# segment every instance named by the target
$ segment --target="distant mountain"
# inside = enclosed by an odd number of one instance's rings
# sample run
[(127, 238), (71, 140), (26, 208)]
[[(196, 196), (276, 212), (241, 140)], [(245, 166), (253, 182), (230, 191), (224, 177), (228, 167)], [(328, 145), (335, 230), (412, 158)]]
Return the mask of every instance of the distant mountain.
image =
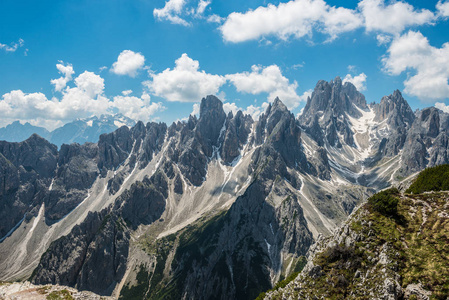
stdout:
[(50, 142), (60, 147), (63, 144), (70, 144), (75, 142), (83, 145), (86, 142), (97, 142), (101, 134), (105, 133), (109, 133), (123, 126), (131, 127), (135, 125), (135, 121), (120, 114), (116, 115), (101, 115), (99, 118), (95, 116), (85, 119), (79, 119), (72, 122), (68, 123), (61, 127), (56, 129), (50, 133)]
[(34, 126), (29, 123), (22, 124), (18, 121), (16, 121), (0, 129), (0, 140), (4, 140), (10, 142), (20, 142), (25, 140), (29, 138), (34, 133), (46, 139), (50, 139), (50, 133), (46, 128)]
[(131, 127), (135, 125), (135, 121), (120, 114), (114, 115), (102, 115), (99, 117), (95, 116), (84, 119), (78, 119), (63, 126), (58, 128), (51, 132), (42, 127), (34, 126), (29, 123), (21, 124), (18, 120), (12, 123), (3, 128), (0, 128), (0, 140), (11, 142), (20, 142), (29, 138), (32, 134), (36, 134), (46, 139), (59, 147), (63, 144), (70, 144), (75, 142), (81, 144), (88, 142), (97, 142), (101, 134), (105, 133), (109, 133), (123, 126)]

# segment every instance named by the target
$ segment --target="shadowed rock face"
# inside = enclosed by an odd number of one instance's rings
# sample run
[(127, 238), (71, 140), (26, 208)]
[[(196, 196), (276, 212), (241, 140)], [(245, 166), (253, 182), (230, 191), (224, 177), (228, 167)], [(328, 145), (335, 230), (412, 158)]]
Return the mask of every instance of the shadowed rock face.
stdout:
[(135, 230), (141, 224), (150, 224), (159, 218), (164, 211), (167, 194), (167, 182), (165, 176), (159, 172), (150, 178), (145, 178), (143, 182), (137, 182), (131, 186), (130, 190), (121, 195), (112, 206), (99, 212), (90, 213), (80, 225), (75, 226), (69, 234), (53, 242), (49, 248), (42, 257), (38, 266), (33, 273), (32, 278), (33, 283), (40, 284), (58, 284), (76, 287), (80, 290), (88, 290), (103, 295), (111, 295), (116, 285), (122, 278), (125, 272), (129, 249), (130, 229)]
[(0, 237), (4, 237), (24, 216), (28, 212), (37, 204), (40, 204), (46, 195), (46, 190), (49, 183), (56, 170), (58, 152), (56, 147), (37, 135), (32, 135), (28, 140), (18, 143), (11, 143), (0, 141), (0, 174), (1, 186), (0, 193), (1, 197), (0, 206)]
[(116, 285), (125, 273), (129, 244), (129, 234), (122, 220), (116, 214), (107, 214), (106, 210), (89, 214), (81, 224), (74, 227), (70, 234), (53, 242), (41, 259), (39, 265), (35, 270), (32, 277), (32, 282), (36, 284), (58, 284), (76, 287), (80, 290), (88, 290), (104, 295), (110, 295)]

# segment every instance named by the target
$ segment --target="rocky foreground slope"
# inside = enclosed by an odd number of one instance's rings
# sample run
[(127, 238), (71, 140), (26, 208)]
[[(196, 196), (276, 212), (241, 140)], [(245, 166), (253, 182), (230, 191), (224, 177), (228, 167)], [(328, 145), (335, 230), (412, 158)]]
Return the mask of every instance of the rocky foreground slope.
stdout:
[(338, 77), (330, 82), (320, 81), (309, 99), (302, 115), (297, 119), (279, 99), (275, 99), (257, 121), (241, 112), (225, 114), (222, 101), (210, 95), (201, 101), (199, 117), (190, 116), (187, 121), (172, 124), (139, 122), (132, 128), (124, 126), (109, 134), (101, 135), (97, 143), (62, 145), (60, 149), (36, 135), (20, 143), (0, 142), (0, 280), (7, 281), (30, 279), (34, 284), (59, 284), (123, 299), (212, 299), (251, 299), (301, 267), (304, 256), (320, 235), (329, 236), (357, 206), (378, 190), (405, 179), (425, 167), (449, 162), (449, 115), (432, 107), (413, 113), (398, 90), (378, 103), (370, 106), (351, 83), (344, 83)]
[[(309, 250), (307, 264), (299, 276), (285, 287), (265, 294), (265, 299), (448, 299), (449, 292), (449, 192), (440, 190), (442, 180), (447, 190), (449, 179), (449, 166), (445, 165), (424, 171), (415, 183), (404, 194), (395, 189), (386, 190), (373, 196), (344, 223), (332, 236), (320, 238)], [(418, 194), (409, 194), (417, 189), (422, 191)], [(427, 181), (424, 186), (421, 181)]]

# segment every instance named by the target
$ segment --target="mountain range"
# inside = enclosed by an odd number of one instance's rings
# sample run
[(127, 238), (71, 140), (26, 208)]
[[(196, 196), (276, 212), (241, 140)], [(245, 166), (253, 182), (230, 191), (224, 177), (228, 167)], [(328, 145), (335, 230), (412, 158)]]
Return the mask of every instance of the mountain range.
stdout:
[(117, 129), (122, 126), (126, 126), (131, 127), (135, 125), (135, 121), (120, 114), (114, 115), (102, 115), (99, 117), (95, 116), (84, 119), (78, 119), (68, 123), (50, 132), (46, 129), (42, 127), (34, 126), (29, 123), (22, 124), (20, 121), (16, 121), (0, 129), (0, 140), (11, 142), (20, 142), (25, 140), (33, 134), (36, 134), (56, 145), (59, 147), (63, 144), (77, 143), (82, 144), (86, 142), (97, 142), (101, 134), (105, 133), (109, 133)]
[(398, 90), (384, 97), (376, 104), (367, 104), (365, 98), (352, 84), (337, 78), (329, 82), (319, 80), (300, 117), (296, 118), (277, 97), (256, 121), (241, 112), (225, 114), (222, 101), (212, 95), (202, 99), (199, 118), (191, 115), (187, 120), (171, 124), (138, 122), (131, 128), (123, 126), (112, 132), (100, 135), (97, 143), (64, 144), (59, 148), (36, 134), (22, 142), (0, 142), (0, 238), (0, 281), (29, 280), (35, 284), (57, 284), (124, 299), (254, 299), (262, 291), (270, 289), (279, 280), (300, 269), (311, 246), (323, 236), (330, 236), (360, 204), (376, 192), (392, 185), (404, 184), (426, 167), (449, 163), (449, 114), (432, 107), (414, 112)]

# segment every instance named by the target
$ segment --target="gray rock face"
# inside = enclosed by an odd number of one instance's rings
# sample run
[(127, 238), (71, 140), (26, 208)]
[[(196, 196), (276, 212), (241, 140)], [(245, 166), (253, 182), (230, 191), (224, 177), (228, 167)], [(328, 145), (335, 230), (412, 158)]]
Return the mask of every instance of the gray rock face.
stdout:
[(266, 149), (271, 148), (278, 153), (279, 153), (286, 165), (291, 168), (299, 168), (299, 165), (304, 171), (309, 169), (306, 158), (302, 150), (301, 143), (301, 131), (295, 119), (293, 114), (290, 113), (285, 105), (277, 97), (271, 106), (271, 103), (265, 112), (260, 118), (255, 130), (255, 142), (257, 145), (262, 144), (267, 145)]
[(24, 217), (25, 213), (30, 212), (34, 206), (39, 205), (45, 197), (46, 193), (46, 187), (50, 182), (50, 177), (54, 175), (57, 163), (57, 151), (56, 147), (37, 135), (33, 135), (28, 140), (18, 143), (0, 142), (0, 177), (1, 183), (0, 196), (0, 237), (2, 238)]
[[(334, 81), (328, 82), (322, 80), (318, 82), (311, 96), (308, 100), (303, 112), (299, 119), (301, 125), (314, 139), (322, 147), (324, 137), (328, 141), (331, 146), (341, 147), (343, 143), (352, 146), (354, 143), (353, 134), (347, 115), (356, 118), (360, 118), (361, 114), (357, 107), (364, 111), (367, 107), (365, 97), (360, 93), (356, 89), (351, 83), (347, 82), (343, 85), (340, 78), (336, 77)], [(343, 140), (340, 140), (339, 135), (343, 136)]]
[(117, 282), (121, 279), (125, 272), (129, 245), (129, 234), (120, 218), (103, 210), (101, 213), (90, 213), (82, 224), (74, 227), (70, 234), (53, 242), (46, 253), (42, 257), (38, 266), (32, 276), (32, 282), (36, 284), (60, 284), (75, 287), (80, 290), (88, 290), (104, 295), (110, 295)]
[(374, 120), (380, 122), (384, 121), (388, 124), (390, 131), (388, 138), (380, 145), (379, 152), (384, 156), (392, 156), (397, 155), (404, 146), (407, 133), (411, 127), (415, 119), (415, 115), (406, 101), (397, 89), (393, 94), (383, 97), (380, 103), (373, 106), (375, 116)]
[(146, 178), (141, 182), (137, 182), (127, 191), (118, 198), (113, 206), (98, 212), (90, 213), (81, 224), (73, 228), (70, 234), (54, 241), (42, 257), (38, 266), (33, 273), (32, 281), (37, 284), (60, 284), (75, 287), (80, 290), (88, 290), (103, 295), (111, 295), (116, 285), (125, 274), (129, 248), (130, 229), (136, 230), (140, 224), (150, 224), (161, 216), (165, 208), (165, 200), (167, 196), (167, 183), (163, 173), (159, 172), (150, 178)]
[(253, 122), (250, 116), (245, 116), (240, 112), (233, 116), (232, 113), (227, 116), (224, 112), (222, 102), (214, 96), (209, 96), (202, 99), (200, 109), (200, 116), (198, 120), (195, 116), (190, 116), (187, 123), (173, 123), (168, 130), (171, 141), (169, 148), (167, 150), (167, 155), (173, 163), (177, 164), (182, 174), (186, 178), (195, 186), (199, 186), (204, 182), (207, 171), (207, 164), (211, 159), (220, 157), (224, 164), (231, 164), (233, 160), (238, 157), (243, 146), (247, 141), (251, 126)]
[(142, 182), (137, 182), (131, 186), (131, 188), (123, 193), (117, 200), (112, 210), (117, 212), (133, 230), (136, 230), (138, 226), (142, 224), (146, 225), (150, 224), (159, 218), (165, 210), (165, 200), (168, 196), (168, 190), (167, 181), (164, 174), (159, 172), (150, 178), (146, 177)]
[(449, 163), (448, 154), (449, 127), (447, 121), (449, 115), (433, 107), (424, 109), (418, 112), (414, 121), (410, 129), (407, 133), (406, 140), (406, 144), (404, 145), (403, 162), (401, 170), (401, 174), (408, 175), (421, 170), (427, 167)]
[(227, 118), (226, 132), (224, 136), (223, 145), (220, 150), (220, 155), (224, 163), (230, 164), (240, 155), (240, 151), (243, 147), (247, 141), (251, 126), (253, 122), (252, 118), (248, 115), (244, 116), (242, 112), (238, 111), (234, 118), (232, 112), (230, 112)]
[(226, 129), (225, 126), (226, 115), (223, 109), (223, 104), (217, 97), (209, 95), (201, 101), (200, 110), (200, 117), (197, 125), (195, 129), (195, 134), (202, 147), (202, 151), (207, 157), (211, 157), (213, 152), (213, 147), (219, 147), (219, 138), (223, 135), (222, 131)]

